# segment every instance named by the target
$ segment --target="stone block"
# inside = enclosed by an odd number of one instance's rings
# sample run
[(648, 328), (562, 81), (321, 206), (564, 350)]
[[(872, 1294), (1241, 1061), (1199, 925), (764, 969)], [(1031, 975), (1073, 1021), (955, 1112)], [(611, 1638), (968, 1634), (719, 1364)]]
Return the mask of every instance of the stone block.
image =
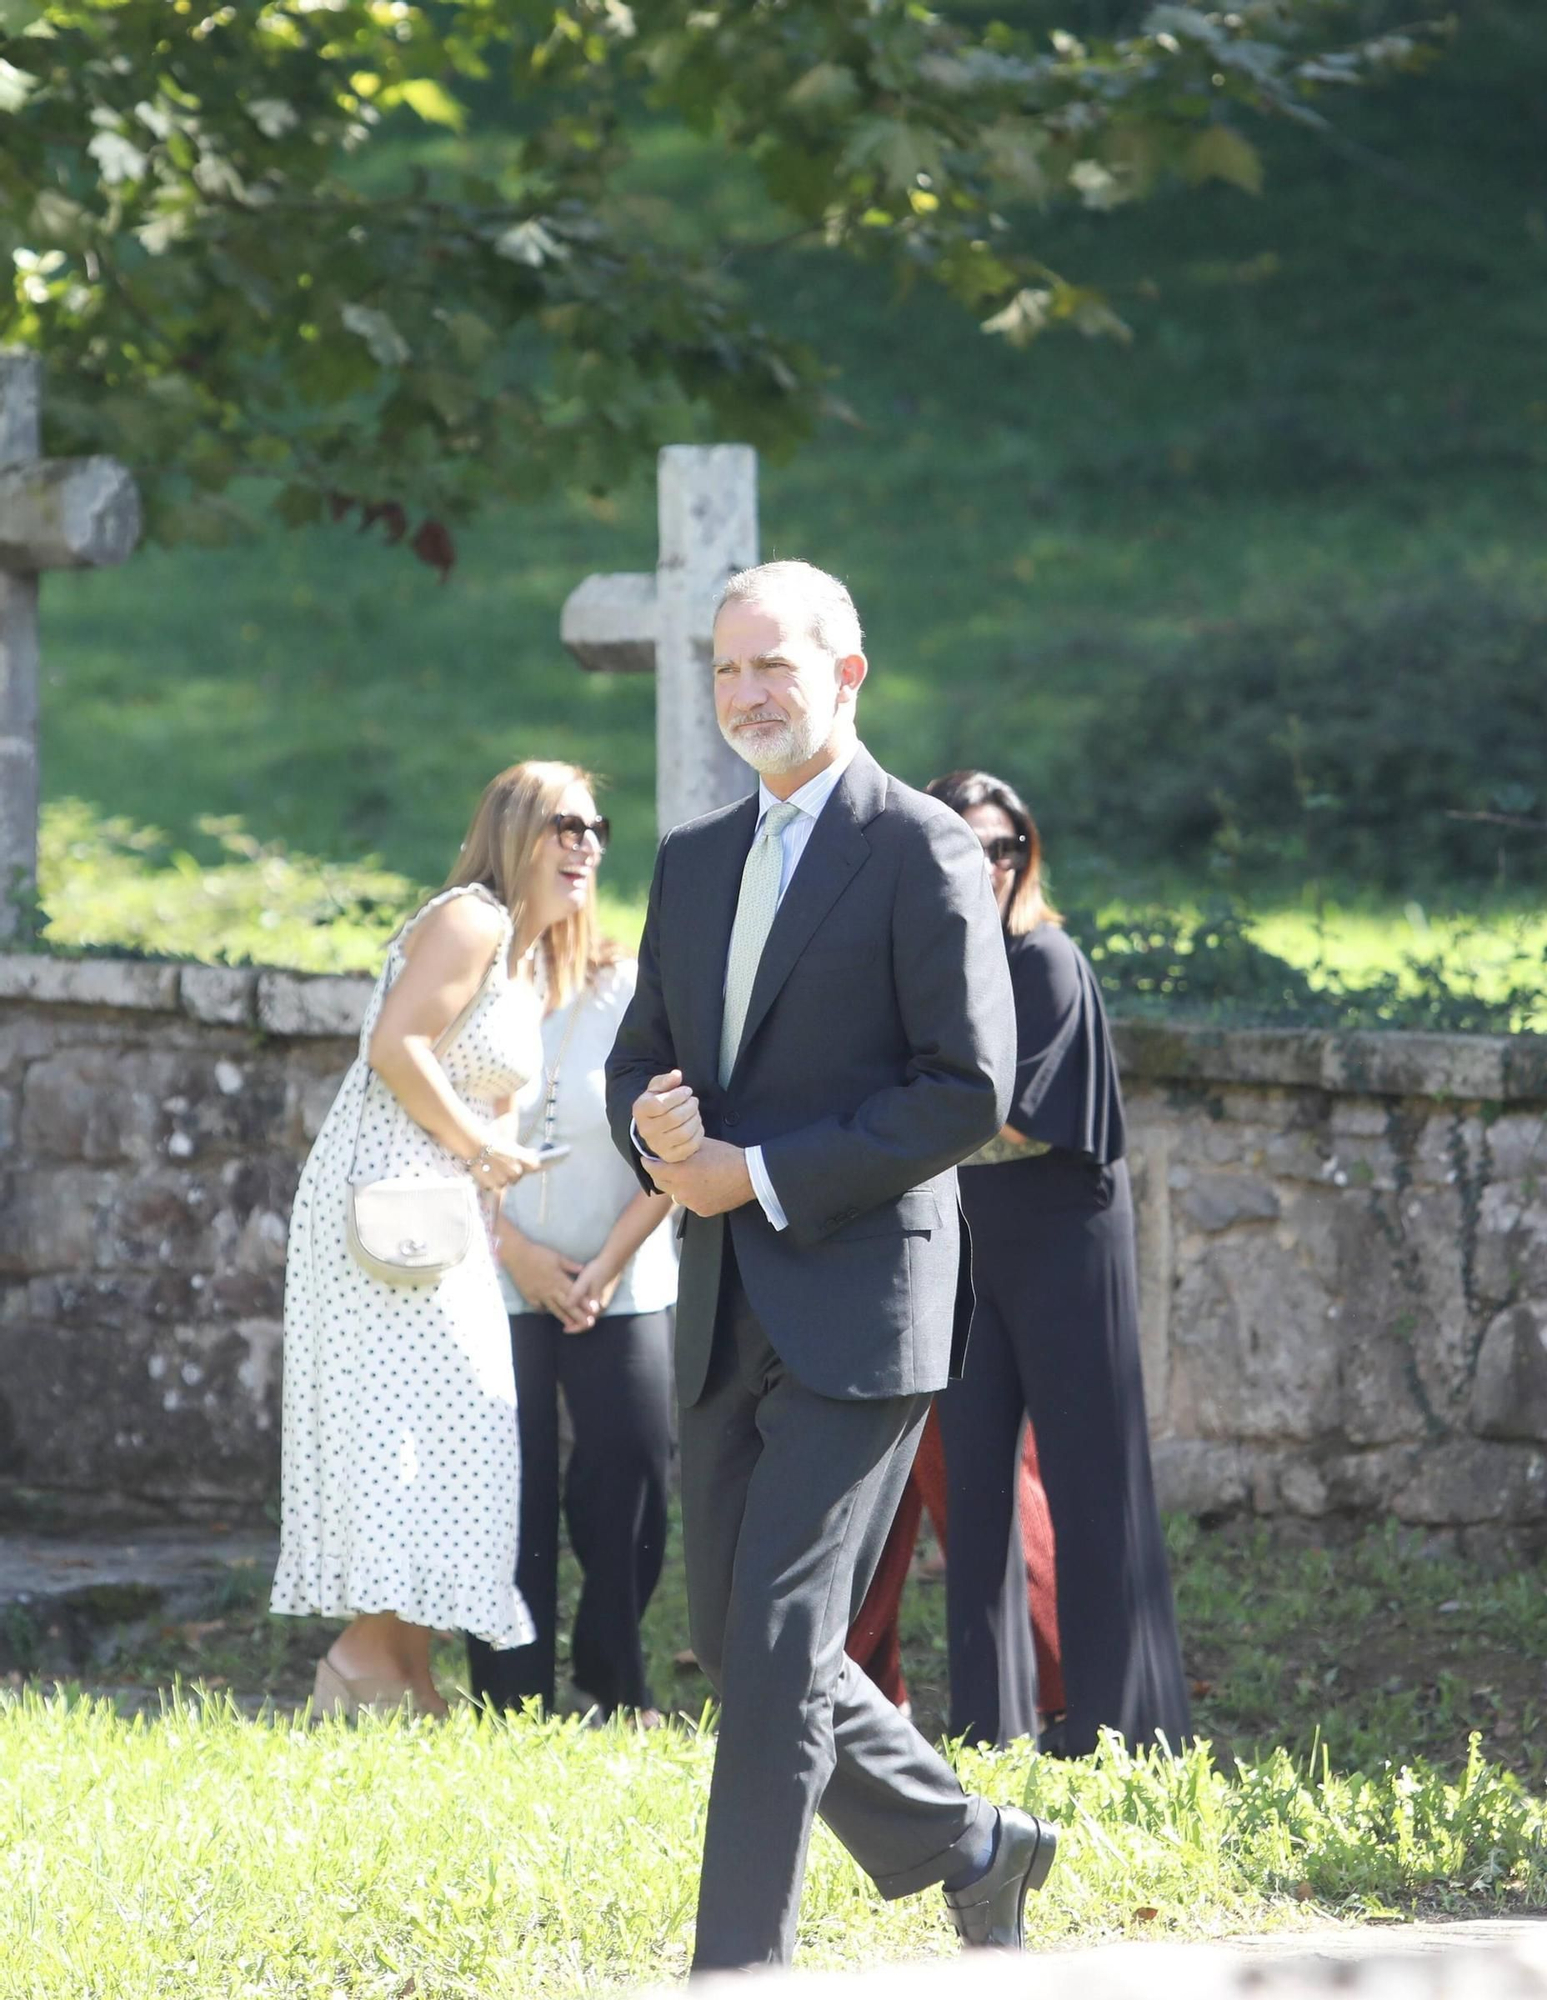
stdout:
[(1485, 1438), (1504, 1440), (1519, 1440), (1547, 1444), (1547, 1303), (1546, 1299), (1514, 1305), (1497, 1315), (1486, 1329), (1478, 1357), (1470, 1411), (1472, 1429)]
[(1141, 1363), (1151, 1435), (1162, 1435), (1169, 1431), (1169, 1325), (1173, 1276), (1170, 1204), (1166, 1180), (1165, 1134), (1152, 1130), (1145, 1135), (1142, 1151), (1129, 1154), (1135, 1214)]
[(1505, 1101), (1542, 1103), (1547, 1100), (1547, 1035), (1517, 1034), (1509, 1038), (1505, 1052), (1505, 1086), (1501, 1095)]
[(1323, 1033), (1296, 1029), (1233, 1030), (1131, 1019), (1113, 1022), (1114, 1037), (1124, 1078), (1292, 1086), (1316, 1086), (1323, 1076)]
[(1426, 1395), (1417, 1360), (1419, 1317), (1425, 1306), (1407, 1273), (1400, 1251), (1375, 1204), (1341, 1200), (1335, 1204), (1336, 1272), (1326, 1313), (1339, 1330), (1341, 1433), (1356, 1445), (1382, 1445), (1431, 1436), (1439, 1424)]
[(197, 1316), (202, 1287), (201, 1275), (162, 1269), (152, 1272), (82, 1270), (30, 1279), (23, 1290), (22, 1315), (35, 1323), (105, 1335), (138, 1323), (176, 1324)]
[(1487, 1144), (1493, 1178), (1500, 1181), (1547, 1180), (1547, 1120), (1538, 1110), (1504, 1114), (1493, 1119), (1486, 1128)]
[(71, 1273), (89, 1270), (102, 1253), (109, 1212), (118, 1186), (117, 1176), (73, 1166), (32, 1168), (0, 1178), (0, 1275), (32, 1276), (56, 1272)]
[(561, 610), (560, 641), (584, 670), (607, 673), (652, 673), (656, 665), (658, 621), (656, 578), (643, 573), (589, 576), (569, 594)]
[(169, 1120), (158, 1102), (160, 1079), (153, 1066), (120, 1051), (78, 1047), (32, 1064), (26, 1071), (20, 1141), (30, 1156), (39, 1160), (72, 1159), (95, 1163), (146, 1160), (154, 1155), (165, 1136)]
[(1391, 1118), (1390, 1106), (1374, 1099), (1361, 1097), (1340, 1097), (1332, 1100), (1329, 1108), (1328, 1129), (1335, 1138), (1385, 1138)]
[(1474, 1289), (1482, 1304), (1504, 1305), (1522, 1297), (1535, 1298), (1547, 1297), (1547, 1188), (1534, 1198), (1525, 1193), (1529, 1181), (1497, 1184), (1484, 1189), (1478, 1205), (1473, 1270)]
[(1318, 1466), (1308, 1458), (1297, 1458), (1286, 1461), (1278, 1471), (1275, 1496), (1278, 1510), (1308, 1518), (1321, 1518), (1331, 1510), (1331, 1496), (1327, 1482)]
[(1508, 1038), (1382, 1031), (1329, 1035), (1325, 1041), (1322, 1080), (1328, 1089), (1344, 1093), (1390, 1097), (1497, 1100), (1505, 1096)]
[(117, 1184), (95, 1260), (99, 1268), (153, 1269), (163, 1267), (192, 1272), (209, 1272), (213, 1267), (222, 1236), (216, 1220), (221, 1212), (218, 1193), (199, 1175), (169, 1165)]
[(257, 979), (256, 1008), (258, 1023), (269, 1034), (298, 1037), (357, 1037), (374, 984), (367, 978), (341, 975), (306, 976), (279, 972), (262, 972)]
[(1251, 1456), (1242, 1446), (1192, 1438), (1171, 1437), (1155, 1441), (1152, 1451), (1157, 1497), (1161, 1510), (1198, 1516), (1238, 1512), (1246, 1506), (1251, 1496)]
[(182, 1074), (178, 1128), (194, 1142), (192, 1152), (201, 1157), (214, 1153), (245, 1155), (268, 1152), (284, 1140), (288, 1080), (284, 1063), (269, 1056), (237, 1062), (225, 1057), (201, 1056), (188, 1061)]
[(1285, 1130), (1271, 1136), (1265, 1143), (1261, 1163), (1264, 1171), (1277, 1181), (1288, 1180), (1319, 1182), (1324, 1178), (1330, 1143), (1324, 1129), (1319, 1127)]
[(1218, 1440), (1310, 1440), (1336, 1420), (1339, 1398), (1339, 1331), (1327, 1312), (1332, 1300), (1322, 1276), (1271, 1232), (1254, 1230), (1182, 1243), (1171, 1320), (1171, 1418), (1180, 1433)]
[(1218, 1173), (1194, 1176), (1191, 1185), (1177, 1197), (1177, 1209), (1188, 1224), (1207, 1233), (1220, 1233), (1242, 1223), (1272, 1221), (1281, 1215), (1281, 1201), (1271, 1183), (1257, 1176)]
[(1445, 1424), (1464, 1424), (1480, 1332), (1477, 1313), (1468, 1295), (1467, 1244), (1473, 1237), (1473, 1226), (1461, 1186), (1409, 1190), (1396, 1201), (1405, 1275), (1413, 1290), (1415, 1315), (1413, 1345), (1418, 1372), (1429, 1407)]
[(112, 1490), (168, 1500), (218, 1498), (249, 1502), (271, 1491), (277, 1482), (279, 1394), (274, 1323), (235, 1326), (175, 1325), (141, 1319), (127, 1306), (104, 1327), (38, 1322), (0, 1326), (0, 1434), (11, 1437), (15, 1475), (30, 1485), (90, 1491)]
[(1457, 1439), (1434, 1445), (1419, 1453), (1409, 1478), (1392, 1493), (1391, 1508), (1398, 1519), (1414, 1523), (1453, 1526), (1490, 1522), (1527, 1522), (1547, 1518), (1547, 1452), (1525, 1445)]
[(191, 1018), (202, 1023), (247, 1026), (255, 1020), (257, 973), (251, 969), (210, 965), (182, 967), (179, 979), (179, 993), (182, 1010)]
[(297, 1121), (301, 1135), (308, 1147), (314, 1142), (338, 1094), (346, 1073), (346, 1069), (330, 1069), (326, 1074), (307, 1075), (292, 1083), (292, 1114)]
[(97, 958), (78, 960), (56, 958), (40, 953), (0, 953), (0, 1000), (27, 1000), (42, 1004), (170, 1012), (176, 1009), (180, 973), (178, 966)]
[(39, 1010), (23, 1005), (8, 1005), (0, 1000), (0, 1079), (14, 1082), (29, 1063), (55, 1053), (59, 1045), (59, 1023)]

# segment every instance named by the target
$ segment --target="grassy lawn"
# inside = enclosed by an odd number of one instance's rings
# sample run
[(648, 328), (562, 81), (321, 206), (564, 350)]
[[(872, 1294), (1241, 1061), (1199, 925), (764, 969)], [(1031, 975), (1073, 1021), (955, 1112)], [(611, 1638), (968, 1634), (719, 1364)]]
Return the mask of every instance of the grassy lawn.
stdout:
[[(1239, 649), (1291, 666), (1357, 615), (1378, 639), (1412, 607), (1463, 679), (1436, 727), (1464, 734), (1488, 711), (1489, 682), (1465, 677), (1491, 606), (1527, 636), (1547, 629), (1547, 422), (1538, 343), (1547, 290), (1532, 59), (1543, 31), (1530, 8), (1483, 0), (1452, 58), (1424, 81), (1339, 107), (1360, 159), (1297, 132), (1270, 135), (1268, 192), (1260, 202), (1218, 187), (1114, 214), (1049, 217), (1048, 260), (1109, 283), (1135, 329), (1131, 348), (1059, 338), (1015, 354), (923, 289), (897, 299), (871, 271), (795, 250), (741, 256), (747, 289), (830, 351), (853, 416), (763, 474), (764, 551), (813, 554), (850, 578), (872, 634), (864, 731), (883, 761), (914, 782), (959, 761), (993, 761), (1024, 786), (1043, 821), (1058, 888), (1084, 907), (1202, 902), (1219, 882), (1205, 853), (1156, 843), (1157, 814), (1233, 785), (1237, 846), (1228, 881), (1248, 896), (1265, 940), (1294, 962), (1390, 970), (1416, 940), (1469, 967), (1475, 940), (1542, 985), (1537, 847), (1477, 829), (1465, 877), (1435, 871), (1450, 791), (1418, 800), (1411, 825), (1382, 836), (1381, 875), (1318, 859), (1318, 829), (1255, 831), (1249, 785), (1210, 731), (1147, 770), (1142, 747), (1187, 674), (1230, 675)], [(52, 940), (326, 965), (370, 963), (388, 910), (444, 872), (481, 783), (504, 762), (529, 753), (575, 757), (603, 774), (619, 835), (608, 873), (624, 929), (643, 897), (653, 839), (649, 685), (582, 675), (557, 647), (559, 604), (585, 574), (654, 562), (653, 488), (647, 467), (623, 494), (493, 514), (463, 532), (451, 582), (348, 528), (268, 533), (223, 550), (146, 550), (120, 572), (51, 580), (45, 595), (46, 904)], [(626, 203), (678, 231), (711, 207), (751, 239), (769, 223), (733, 169), (713, 172), (686, 134), (651, 134)], [(1406, 641), (1389, 641), (1368, 674), (1402, 692)], [(1286, 682), (1264, 755), (1275, 770), (1297, 700)], [(1444, 928), (1458, 910), (1472, 927), (1464, 941)], [(1516, 784), (1513, 810), (1541, 816)], [(1306, 912), (1330, 904), (1320, 936)], [(1103, 775), (1121, 747), (1122, 783)]]
[[(152, 1726), (129, 1730), (103, 1705), (25, 1698), (0, 1704), (0, 1990), (11, 2000), (54, 2000), (61, 1992), (129, 1996), (428, 1996), (573, 1993), (623, 1981), (653, 1981), (685, 1970), (712, 1738), (686, 1725), (650, 1734), (564, 1722), (481, 1726), (468, 1712), (442, 1728), (394, 1722), (311, 1728), (250, 1722), (219, 1703), (180, 1702)], [(969, 1786), (1054, 1816), (1066, 1831), (1059, 1867), (1028, 1917), (1036, 1945), (1155, 1933), (1200, 1937), (1388, 1910), (1418, 1894), (1511, 1908), (1546, 1891), (1543, 1808), (1478, 1759), (1454, 1782), (1426, 1769), (1348, 1778), (1306, 1772), (1283, 1753), (1227, 1777), (1201, 1749), (1180, 1760), (1131, 1760), (1118, 1751), (1066, 1766), (1017, 1752), (960, 1758)], [(934, 1895), (886, 1907), (822, 1828), (805, 1885), (801, 1947), (806, 1967), (853, 1965), (955, 1949)]]
[[(43, 1673), (0, 1696), (0, 1995), (37, 2000), (67, 1992), (134, 1996), (557, 1993), (683, 1971), (712, 1745), (702, 1679), (674, 1663), (687, 1629), (675, 1550), (647, 1628), (654, 1676), (679, 1719), (664, 1732), (585, 1728), (576, 1716), (489, 1726), (463, 1711), (445, 1728), (390, 1721), (310, 1730), (290, 1720), (327, 1629), (266, 1617), (266, 1576), (239, 1570), (209, 1616), (184, 1626), (134, 1632), (92, 1682), (51, 1692)], [(970, 1786), (1054, 1815), (1068, 1831), (1059, 1870), (1032, 1915), (1039, 1945), (1158, 1933), (1198, 1937), (1346, 1918), (1519, 1910), (1547, 1905), (1547, 1804), (1542, 1800), (1547, 1601), (1538, 1573), (1489, 1574), (1393, 1529), (1328, 1549), (1293, 1549), (1257, 1531), (1206, 1530), (1175, 1520), (1170, 1542), (1202, 1746), (1177, 1760), (1131, 1759), (1118, 1749), (1066, 1764), (1022, 1751), (954, 1753)], [(801, 1953), (809, 1966), (854, 1964), (954, 1948), (934, 1898), (884, 1907), (830, 1838), (818, 1831), (806, 1897)], [(937, 1729), (943, 1700), (942, 1584), (918, 1575), (905, 1601), (904, 1657), (920, 1721)], [(124, 1713), (124, 1690), (161, 1686), (149, 1720)], [(258, 1720), (229, 1701), (262, 1689), (277, 1703)], [(460, 1652), (445, 1644), (442, 1678), (456, 1678)], [(111, 1683), (119, 1709), (90, 1690)], [(173, 1692), (197, 1677), (208, 1693)]]

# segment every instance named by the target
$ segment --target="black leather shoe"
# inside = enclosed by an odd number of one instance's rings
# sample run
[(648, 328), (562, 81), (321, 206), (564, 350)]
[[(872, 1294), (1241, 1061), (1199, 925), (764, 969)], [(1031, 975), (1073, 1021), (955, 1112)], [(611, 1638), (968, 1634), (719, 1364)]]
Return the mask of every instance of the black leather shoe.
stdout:
[(997, 1847), (994, 1859), (983, 1876), (963, 1889), (943, 1892), (952, 1922), (967, 1948), (1024, 1949), (1024, 1907), (1028, 1894), (1044, 1885), (1055, 1857), (1058, 1835), (1055, 1825), (1010, 1807), (1000, 1809)]

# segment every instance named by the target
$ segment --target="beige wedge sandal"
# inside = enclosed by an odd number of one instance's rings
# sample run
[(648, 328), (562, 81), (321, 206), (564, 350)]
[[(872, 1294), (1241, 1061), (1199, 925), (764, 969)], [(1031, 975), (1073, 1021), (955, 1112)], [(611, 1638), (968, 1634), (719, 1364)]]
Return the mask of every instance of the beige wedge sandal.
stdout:
[(401, 1684), (368, 1677), (350, 1680), (333, 1665), (330, 1655), (324, 1655), (317, 1664), (311, 1707), (314, 1720), (340, 1716), (350, 1720), (362, 1712), (390, 1713), (401, 1710), (410, 1714), (430, 1714), (417, 1701), (411, 1689)]

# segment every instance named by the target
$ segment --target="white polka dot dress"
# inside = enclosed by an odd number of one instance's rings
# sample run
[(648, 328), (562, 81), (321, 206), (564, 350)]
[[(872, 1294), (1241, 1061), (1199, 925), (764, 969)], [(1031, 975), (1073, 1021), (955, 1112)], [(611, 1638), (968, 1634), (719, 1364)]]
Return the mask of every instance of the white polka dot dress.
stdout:
[[(518, 1530), (519, 1452), (510, 1336), (491, 1248), (481, 1235), (464, 1261), (431, 1286), (392, 1286), (365, 1273), (348, 1251), (345, 1232), (346, 1186), (390, 1175), (462, 1176), (466, 1167), (418, 1125), (368, 1066), (364, 1053), (383, 1001), (403, 965), (401, 937), (393, 942), (367, 1011), (359, 1049), (303, 1170), (291, 1221), (285, 1289), (281, 1549), (271, 1600), (275, 1613), (337, 1617), (390, 1610), (418, 1626), (471, 1632), (499, 1649), (529, 1643), (534, 1629), (514, 1585)], [(541, 1001), (531, 985), (507, 976), (507, 931), (473, 1011), (440, 1058), (461, 1099), (482, 1120), (542, 1067)], [(443, 891), (426, 909), (458, 894), (490, 895), (477, 888)]]

